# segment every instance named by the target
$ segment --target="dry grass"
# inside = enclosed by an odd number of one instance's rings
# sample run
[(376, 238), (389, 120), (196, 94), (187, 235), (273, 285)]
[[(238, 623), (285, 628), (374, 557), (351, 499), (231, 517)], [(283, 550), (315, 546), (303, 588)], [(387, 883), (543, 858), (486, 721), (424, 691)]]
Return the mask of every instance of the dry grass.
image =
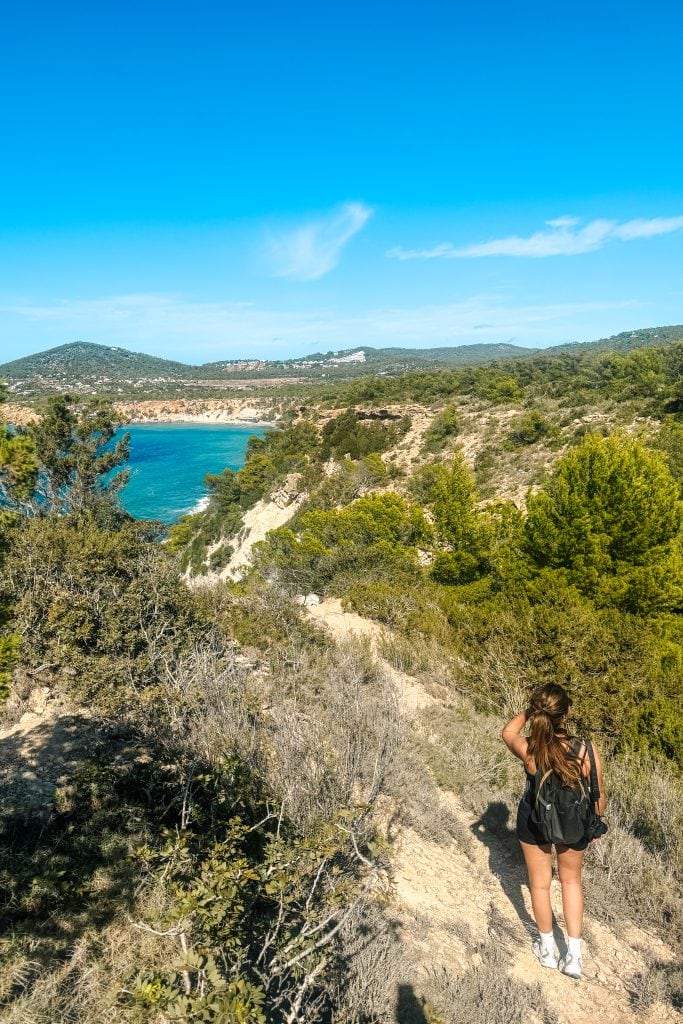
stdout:
[(494, 919), (488, 940), (473, 951), (472, 964), (463, 974), (454, 974), (444, 968), (433, 971), (426, 986), (427, 1001), (424, 1014), (430, 1024), (532, 1024), (555, 1024), (556, 1018), (546, 1005), (539, 985), (530, 985), (511, 977), (508, 971), (511, 957), (506, 937), (498, 922)]
[[(80, 936), (64, 959), (43, 963), (44, 948), (34, 960), (24, 944), (6, 943), (3, 952), (4, 963), (0, 973), (0, 1019), (5, 1024), (122, 1024), (131, 1021), (130, 1012), (117, 1001), (121, 978), (133, 976), (142, 966), (151, 969), (163, 966), (167, 951), (158, 938), (134, 927), (132, 921), (122, 919), (97, 932), (86, 932)], [(148, 907), (141, 905), (138, 909), (142, 917)], [(146, 1024), (156, 1024), (154, 1019), (148, 1017)]]

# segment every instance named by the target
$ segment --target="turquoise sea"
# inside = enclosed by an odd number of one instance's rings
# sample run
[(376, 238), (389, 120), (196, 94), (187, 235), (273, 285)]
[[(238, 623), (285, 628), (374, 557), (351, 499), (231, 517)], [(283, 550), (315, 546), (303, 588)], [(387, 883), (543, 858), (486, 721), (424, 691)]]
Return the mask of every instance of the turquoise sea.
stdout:
[(260, 427), (196, 423), (154, 423), (131, 425), (120, 431), (118, 436), (126, 432), (131, 435), (130, 480), (122, 494), (123, 505), (133, 517), (160, 520), (167, 524), (176, 521), (184, 514), (196, 508), (208, 492), (203, 481), (206, 473), (219, 473), (225, 468), (240, 469), (244, 462), (248, 438), (253, 435), (264, 436), (266, 430)]

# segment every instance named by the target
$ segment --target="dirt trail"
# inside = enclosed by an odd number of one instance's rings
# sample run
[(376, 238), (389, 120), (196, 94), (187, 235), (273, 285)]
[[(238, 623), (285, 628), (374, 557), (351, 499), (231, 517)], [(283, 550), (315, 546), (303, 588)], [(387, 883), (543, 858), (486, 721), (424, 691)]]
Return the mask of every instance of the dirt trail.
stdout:
[[(507, 808), (493, 804), (479, 820), (462, 805), (454, 792), (443, 792), (444, 803), (474, 841), (466, 849), (454, 842), (447, 847), (431, 841), (404, 827), (394, 842), (395, 911), (404, 941), (417, 965), (417, 977), (404, 979), (419, 992), (421, 972), (444, 966), (458, 974), (472, 964), (472, 947), (486, 938), (492, 913), (504, 922), (517, 950), (510, 973), (528, 983), (538, 983), (559, 1024), (666, 1024), (681, 1020), (674, 1009), (657, 1003), (647, 1011), (634, 1011), (627, 991), (630, 980), (646, 969), (648, 956), (666, 962), (675, 959), (670, 949), (650, 934), (631, 925), (620, 938), (587, 915), (584, 948), (584, 978), (578, 984), (559, 973), (542, 968), (531, 952), (531, 937), (535, 934), (525, 870), (512, 831), (506, 824)], [(336, 598), (306, 609), (309, 616), (340, 641), (356, 635), (369, 638), (377, 658), (395, 682), (402, 710), (408, 719), (419, 709), (439, 702), (417, 680), (391, 667), (376, 651), (383, 627), (354, 613), (345, 613)], [(562, 921), (559, 883), (553, 879), (552, 898), (556, 919)], [(563, 937), (557, 934), (558, 948), (563, 951)]]

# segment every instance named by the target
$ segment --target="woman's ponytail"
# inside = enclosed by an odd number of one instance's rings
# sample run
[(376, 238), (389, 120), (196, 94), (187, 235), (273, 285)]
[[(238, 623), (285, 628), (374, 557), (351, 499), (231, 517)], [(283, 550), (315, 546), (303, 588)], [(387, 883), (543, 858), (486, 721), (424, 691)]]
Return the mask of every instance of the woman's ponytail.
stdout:
[(528, 741), (528, 758), (533, 757), (537, 770), (543, 772), (554, 771), (566, 786), (574, 786), (580, 780), (581, 772), (577, 760), (569, 754), (566, 748), (567, 731), (564, 727), (564, 720), (571, 704), (568, 696), (563, 687), (555, 684), (549, 684), (533, 692), (529, 710), (530, 735)]

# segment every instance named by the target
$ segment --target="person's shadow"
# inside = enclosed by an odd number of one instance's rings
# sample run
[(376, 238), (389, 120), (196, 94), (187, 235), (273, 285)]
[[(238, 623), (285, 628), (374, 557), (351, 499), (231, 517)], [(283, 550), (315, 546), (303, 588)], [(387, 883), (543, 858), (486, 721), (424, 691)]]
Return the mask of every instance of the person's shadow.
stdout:
[[(470, 828), (475, 837), (488, 848), (490, 872), (497, 877), (506, 896), (514, 908), (521, 922), (529, 933), (535, 935), (537, 931), (536, 924), (526, 908), (522, 888), (528, 885), (525, 865), (515, 830), (508, 825), (510, 814), (509, 808), (501, 800), (490, 803), (479, 819)], [(562, 932), (553, 915), (553, 928), (555, 940), (561, 955), (565, 955), (566, 945)]]
[(428, 1024), (424, 1011), (422, 1002), (416, 996), (412, 985), (408, 984), (399, 984), (397, 992), (397, 998), (395, 1016), (396, 1024)]

